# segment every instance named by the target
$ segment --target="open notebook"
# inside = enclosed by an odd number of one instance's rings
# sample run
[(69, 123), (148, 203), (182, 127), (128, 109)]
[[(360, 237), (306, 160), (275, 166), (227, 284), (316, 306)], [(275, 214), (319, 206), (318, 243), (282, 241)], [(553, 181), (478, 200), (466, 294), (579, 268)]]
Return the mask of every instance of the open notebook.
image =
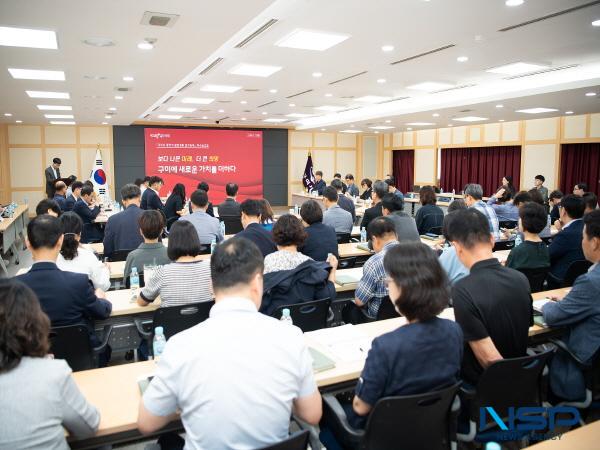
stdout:
[(358, 268), (344, 269), (336, 272), (336, 277), (335, 281), (337, 284), (342, 286), (348, 284), (354, 284), (359, 282), (362, 276), (363, 272), (362, 266)]

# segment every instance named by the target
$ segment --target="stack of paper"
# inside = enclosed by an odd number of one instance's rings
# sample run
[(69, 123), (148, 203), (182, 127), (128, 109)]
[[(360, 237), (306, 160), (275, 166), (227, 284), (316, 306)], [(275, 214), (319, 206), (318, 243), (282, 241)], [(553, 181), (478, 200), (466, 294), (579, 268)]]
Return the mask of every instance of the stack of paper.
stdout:
[(372, 338), (352, 325), (345, 325), (343, 326), (324, 329), (309, 333), (311, 340), (320, 344), (328, 350), (339, 361), (351, 361), (364, 360), (371, 347)]
[(541, 313), (543, 305), (547, 303), (552, 300), (548, 298), (544, 298), (542, 299), (541, 299), (533, 301), (533, 309)]
[(357, 268), (347, 269), (342, 269), (336, 272), (336, 280), (335, 280), (338, 285), (342, 285), (358, 283), (362, 277), (363, 271), (362, 267)]

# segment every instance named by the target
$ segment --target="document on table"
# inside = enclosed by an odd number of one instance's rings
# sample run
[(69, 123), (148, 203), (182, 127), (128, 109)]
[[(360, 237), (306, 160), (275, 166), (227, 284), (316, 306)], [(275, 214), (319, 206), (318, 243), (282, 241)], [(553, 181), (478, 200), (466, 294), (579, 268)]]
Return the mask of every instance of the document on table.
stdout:
[(533, 301), (533, 309), (541, 313), (543, 305), (544, 305), (552, 300), (548, 298), (544, 298), (542, 299), (541, 299)]
[(359, 361), (365, 359), (371, 347), (372, 338), (361, 331), (351, 324), (342, 326), (324, 329), (309, 333), (311, 339), (323, 345), (337, 360), (345, 362), (354, 361)]
[(344, 269), (336, 272), (336, 283), (339, 285), (351, 284), (358, 283), (362, 277), (363, 273), (363, 267), (358, 267), (360, 268)]

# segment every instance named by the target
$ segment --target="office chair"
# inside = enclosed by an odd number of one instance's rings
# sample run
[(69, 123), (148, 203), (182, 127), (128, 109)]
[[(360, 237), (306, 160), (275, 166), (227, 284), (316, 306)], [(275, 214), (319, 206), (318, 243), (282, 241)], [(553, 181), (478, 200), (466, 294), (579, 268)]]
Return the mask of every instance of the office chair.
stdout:
[(55, 359), (64, 359), (69, 365), (74, 372), (79, 371), (97, 368), (99, 364), (99, 355), (105, 351), (108, 345), (109, 340), (113, 330), (113, 325), (105, 325), (103, 329), (103, 334), (101, 343), (96, 347), (92, 347), (89, 337), (89, 331), (87, 327), (83, 325), (68, 325), (70, 326), (53, 327), (50, 332), (49, 338), (50, 342), (50, 353), (54, 355)]
[(225, 224), (225, 234), (229, 235), (233, 235), (243, 230), (243, 227), (241, 222), (241, 218), (238, 216), (219, 216), (219, 220)]
[(289, 309), (293, 324), (297, 326), (304, 332), (308, 332), (313, 331), (327, 327), (328, 318), (333, 318), (333, 313), (330, 313), (331, 299), (325, 298), (312, 301), (280, 306), (272, 313), (272, 318), (281, 319), (283, 309)]
[(493, 249), (494, 252), (498, 251), (507, 250), (514, 248), (515, 244), (515, 240), (500, 240), (495, 242)]
[(539, 292), (544, 290), (544, 283), (546, 279), (547, 275), (549, 271), (549, 267), (544, 268), (536, 268), (532, 269), (528, 268), (522, 268), (517, 270), (524, 274), (527, 278), (529, 282), (531, 292), (534, 293)]
[(394, 318), (401, 317), (399, 313), (396, 310), (389, 296), (386, 296), (382, 298), (379, 309), (377, 315), (377, 320), (384, 320)]
[(337, 243), (340, 244), (349, 243), (351, 238), (351, 233), (336, 233)]
[(261, 449), (259, 450), (306, 450), (308, 445), (309, 439), (309, 430), (303, 430), (295, 433), (291, 435), (288, 439)]
[(349, 257), (345, 258), (340, 258), (338, 261), (338, 269), (347, 269), (355, 267), (357, 261), (357, 257)]
[(437, 450), (450, 448), (456, 440), (456, 426), (460, 403), (457, 394), (461, 382), (459, 382), (438, 391), (415, 395), (387, 397), (379, 399), (370, 413), (364, 430), (355, 429), (350, 424), (342, 406), (333, 394), (323, 394), (323, 419), (343, 448), (377, 450), (396, 449), (400, 448)]
[(562, 283), (562, 287), (568, 287), (572, 286), (577, 278), (581, 275), (585, 274), (588, 270), (592, 263), (586, 260), (579, 260), (571, 263), (567, 270), (565, 277)]
[(500, 228), (509, 229), (513, 229), (517, 227), (518, 226), (518, 222), (516, 221), (499, 221), (499, 226)]
[(110, 255), (105, 255), (108, 259), (109, 262), (111, 262), (126, 261), (128, 254), (134, 249), (130, 249), (128, 250), (117, 250), (113, 251)]

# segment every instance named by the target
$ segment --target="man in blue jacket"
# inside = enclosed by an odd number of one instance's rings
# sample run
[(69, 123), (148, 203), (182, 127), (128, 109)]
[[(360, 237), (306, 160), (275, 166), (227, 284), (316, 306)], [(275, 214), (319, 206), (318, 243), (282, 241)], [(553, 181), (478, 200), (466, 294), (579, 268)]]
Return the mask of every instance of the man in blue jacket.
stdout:
[(549, 251), (551, 262), (550, 272), (548, 278), (549, 288), (555, 288), (560, 287), (566, 275), (568, 268), (573, 262), (585, 259), (582, 249), (582, 237), (583, 225), (582, 218), (584, 213), (585, 205), (582, 198), (574, 195), (568, 195), (562, 198), (560, 208), (560, 219), (555, 224), (557, 228), (561, 230), (553, 239), (549, 247)]
[(93, 319), (106, 319), (111, 315), (112, 304), (106, 300), (104, 292), (98, 289), (94, 289), (87, 275), (72, 272), (62, 271), (56, 267), (56, 260), (62, 245), (63, 237), (59, 219), (49, 215), (45, 214), (36, 217), (29, 222), (27, 229), (27, 248), (31, 251), (34, 263), (28, 273), (15, 277), (31, 288), (36, 294), (43, 310), (48, 316), (53, 327), (81, 324), (87, 327), (92, 346), (97, 346), (99, 341), (94, 332)]
[(62, 212), (66, 212), (66, 193), (67, 187), (65, 183), (61, 181), (57, 181), (55, 185), (55, 191), (53, 199), (59, 206)]
[[(591, 364), (594, 356), (598, 357), (600, 346), (600, 210), (596, 210), (587, 214), (583, 219), (584, 226), (582, 243), (583, 251), (587, 260), (593, 264), (587, 273), (577, 278), (571, 290), (562, 300), (545, 304), (542, 309), (544, 320), (549, 326), (565, 327), (566, 331), (563, 341), (574, 355), (585, 364)], [(583, 375), (577, 365), (565, 354), (558, 352), (552, 360), (550, 370), (550, 385), (553, 393), (559, 397), (570, 400), (578, 400), (583, 398), (585, 394), (585, 385)]]
[(100, 208), (96, 203), (93, 195), (94, 191), (92, 187), (88, 186), (84, 186), (81, 191), (81, 196), (75, 203), (72, 211), (80, 216), (84, 225), (82, 232), (81, 243), (99, 242), (103, 237), (102, 232), (94, 221), (100, 212)]
[(312, 190), (317, 192), (319, 196), (322, 196), (325, 188), (326, 186), (326, 182), (322, 179), (323, 175), (322, 171), (316, 171), (315, 174), (315, 181), (316, 181), (315, 185)]
[(161, 200), (159, 194), (160, 190), (164, 183), (161, 177), (155, 176), (151, 176), (149, 183), (150, 187), (143, 192), (141, 203), (141, 208), (145, 210), (158, 210), (162, 212), (164, 211), (164, 205)]
[(137, 248), (143, 242), (143, 238), (139, 230), (139, 218), (144, 212), (140, 207), (141, 189), (134, 184), (126, 184), (121, 190), (121, 196), (124, 209), (123, 211), (109, 217), (105, 229), (103, 243), (105, 256), (110, 257), (112, 253), (118, 250), (132, 250)]

